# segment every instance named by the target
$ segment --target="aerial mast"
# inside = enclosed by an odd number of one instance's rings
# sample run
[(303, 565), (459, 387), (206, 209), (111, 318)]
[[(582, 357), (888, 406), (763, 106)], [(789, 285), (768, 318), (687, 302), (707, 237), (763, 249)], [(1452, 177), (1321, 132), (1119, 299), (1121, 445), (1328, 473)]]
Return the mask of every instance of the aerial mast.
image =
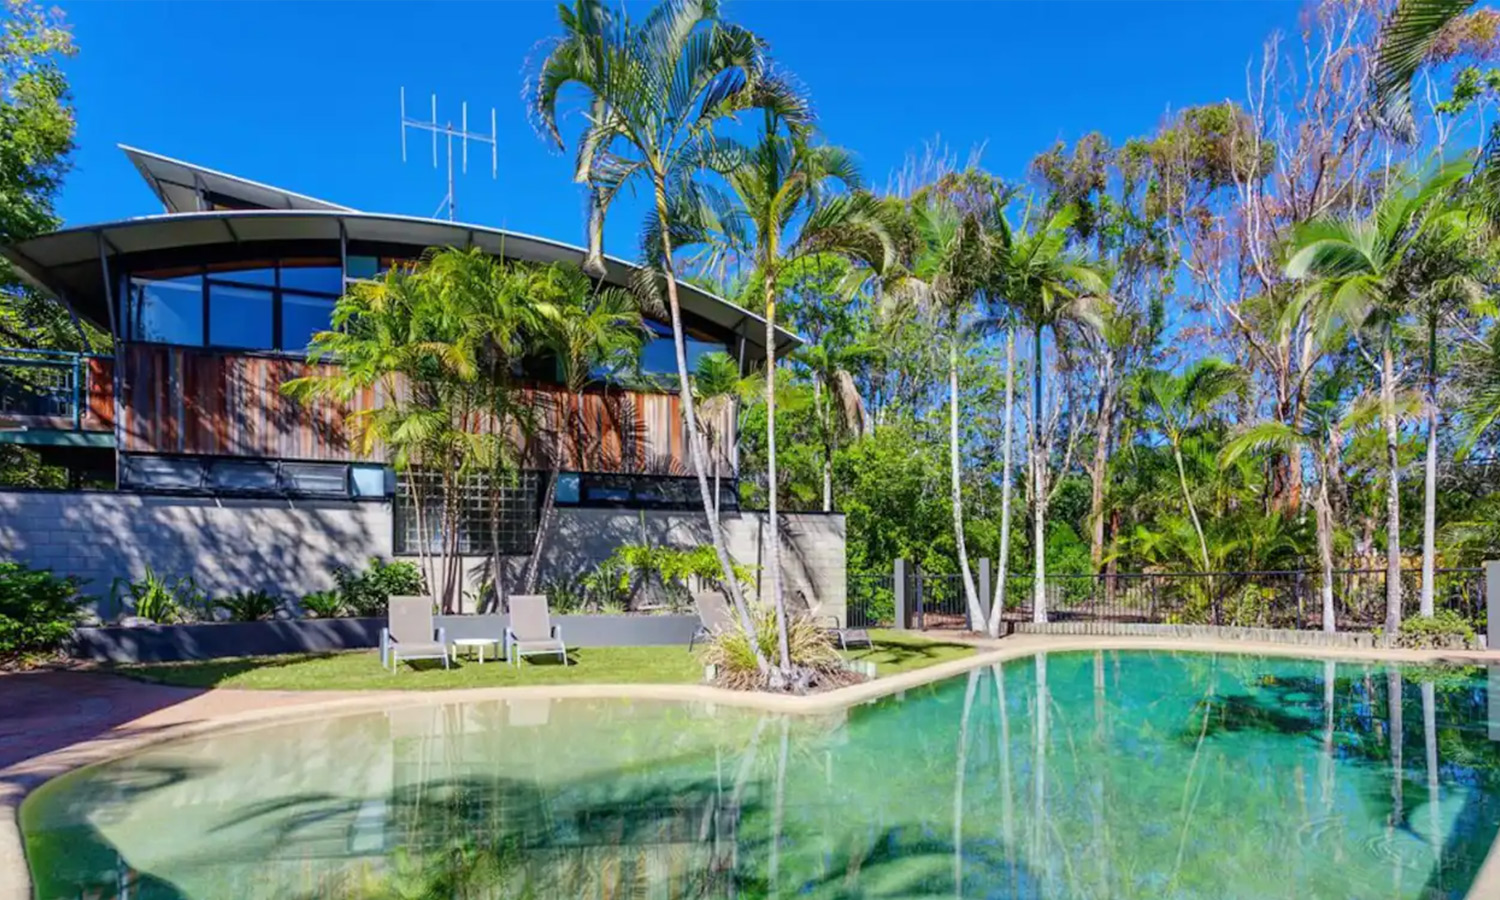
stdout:
[(462, 103), (460, 124), (456, 129), (451, 120), (439, 125), (437, 96), (433, 94), (431, 100), (431, 120), (422, 120), (409, 117), (406, 110), (404, 85), (400, 90), (400, 115), (402, 158), (404, 164), (407, 160), (407, 130), (414, 129), (431, 133), (433, 168), (438, 168), (438, 148), (440, 135), (446, 142), (447, 188), (445, 196), (434, 214), (434, 218), (441, 216), (445, 211), (450, 222), (456, 220), (456, 201), (454, 167), (454, 138), (459, 139), (461, 173), (467, 173), (468, 143), (472, 141), (491, 146), (492, 166), (492, 179), (497, 177), (498, 167), (497, 119), (495, 109), (491, 108), (491, 132), (489, 136), (469, 131), (466, 100)]

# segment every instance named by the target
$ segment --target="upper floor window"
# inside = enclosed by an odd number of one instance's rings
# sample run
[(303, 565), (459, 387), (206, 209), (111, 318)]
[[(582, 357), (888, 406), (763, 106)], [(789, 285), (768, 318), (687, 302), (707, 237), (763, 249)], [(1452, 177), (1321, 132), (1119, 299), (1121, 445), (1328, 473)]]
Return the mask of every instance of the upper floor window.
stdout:
[[(640, 369), (642, 374), (675, 377), (677, 373), (676, 353), (670, 325), (648, 320), (646, 324), (652, 335), (641, 348)], [(684, 339), (687, 369), (690, 373), (696, 370), (699, 360), (711, 353), (723, 353), (728, 351), (725, 344), (689, 330)]]
[(126, 279), (125, 328), (128, 339), (182, 345), (304, 353), (314, 334), (330, 327), (334, 304), (342, 290), (343, 274), (335, 259), (309, 258), (218, 264), (183, 269), (134, 272)]

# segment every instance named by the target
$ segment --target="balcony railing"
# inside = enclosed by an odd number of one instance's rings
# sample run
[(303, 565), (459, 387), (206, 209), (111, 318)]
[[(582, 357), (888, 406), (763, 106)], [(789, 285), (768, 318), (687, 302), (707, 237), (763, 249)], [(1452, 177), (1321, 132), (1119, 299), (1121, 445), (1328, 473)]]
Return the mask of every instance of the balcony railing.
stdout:
[[(106, 371), (110, 359), (96, 355), (64, 351), (0, 347), (0, 427), (53, 428), (80, 430), (102, 424), (90, 422), (90, 385), (101, 371)], [(109, 385), (100, 386), (107, 392)]]

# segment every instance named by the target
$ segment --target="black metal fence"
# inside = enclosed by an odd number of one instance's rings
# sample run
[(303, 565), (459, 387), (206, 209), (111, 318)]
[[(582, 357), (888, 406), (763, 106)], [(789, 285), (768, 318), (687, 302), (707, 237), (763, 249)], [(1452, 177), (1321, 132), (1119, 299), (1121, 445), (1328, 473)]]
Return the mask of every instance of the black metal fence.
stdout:
[[(1043, 587), (1047, 621), (1105, 626), (1116, 624), (1186, 624), (1312, 630), (1323, 628), (1324, 580), (1318, 571), (1281, 570), (1269, 571), (1190, 573), (1128, 573), (1093, 575), (1047, 575)], [(962, 575), (926, 572), (913, 566), (907, 570), (905, 590), (906, 623), (918, 629), (979, 629), (983, 624), (970, 623)], [(1335, 570), (1331, 585), (1336, 630), (1369, 631), (1383, 626), (1387, 609), (1386, 570)], [(1447, 568), (1434, 571), (1434, 608), (1453, 611), (1482, 628), (1485, 616), (1485, 580), (1482, 568)], [(848, 605), (850, 625), (886, 625), (896, 622), (897, 593), (894, 576), (855, 575), (849, 578)], [(1007, 576), (1002, 621), (1011, 624), (1034, 621), (1035, 583), (1031, 574), (1019, 573)], [(1421, 570), (1411, 569), (1401, 572), (1403, 618), (1419, 613)], [(993, 597), (985, 597), (982, 604), (987, 610)]]

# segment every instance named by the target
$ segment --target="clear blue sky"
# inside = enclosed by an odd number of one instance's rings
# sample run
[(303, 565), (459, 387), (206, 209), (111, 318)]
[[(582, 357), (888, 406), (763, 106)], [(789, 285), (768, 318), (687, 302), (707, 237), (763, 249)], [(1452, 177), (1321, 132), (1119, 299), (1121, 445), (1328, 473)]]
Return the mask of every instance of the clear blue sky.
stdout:
[[(501, 175), (490, 180), (487, 152), (471, 147), (471, 169), (458, 188), (460, 219), (582, 244), (584, 194), (570, 180), (570, 157), (547, 146), (531, 129), (521, 98), (523, 75), (538, 43), (556, 31), (555, 3), (500, 3), (64, 3), (81, 52), (68, 66), (79, 111), (78, 153), (59, 208), (70, 225), (159, 212), (160, 207), (115, 145), (121, 142), (367, 210), (431, 216), (444, 194), (443, 173), (432, 169), (430, 145), (412, 134), (405, 166), (399, 156), (398, 87), (421, 114), (436, 91), (442, 116), (457, 118), (460, 99), (470, 102), (471, 126), (498, 109)], [(1096, 129), (1117, 140), (1153, 130), (1168, 109), (1244, 95), (1246, 66), (1273, 28), (1295, 34), (1300, 6), (1293, 2), (897, 2), (893, 0), (728, 0), (728, 15), (766, 37), (777, 60), (809, 89), (827, 139), (857, 151), (869, 180), (880, 186), (911, 152), (938, 135), (961, 155), (984, 143), (983, 163), (996, 174), (1020, 178), (1034, 153)], [(640, 206), (627, 203), (610, 222), (606, 250), (634, 259)], [(647, 4), (633, 0), (627, 8), (640, 15)]]

